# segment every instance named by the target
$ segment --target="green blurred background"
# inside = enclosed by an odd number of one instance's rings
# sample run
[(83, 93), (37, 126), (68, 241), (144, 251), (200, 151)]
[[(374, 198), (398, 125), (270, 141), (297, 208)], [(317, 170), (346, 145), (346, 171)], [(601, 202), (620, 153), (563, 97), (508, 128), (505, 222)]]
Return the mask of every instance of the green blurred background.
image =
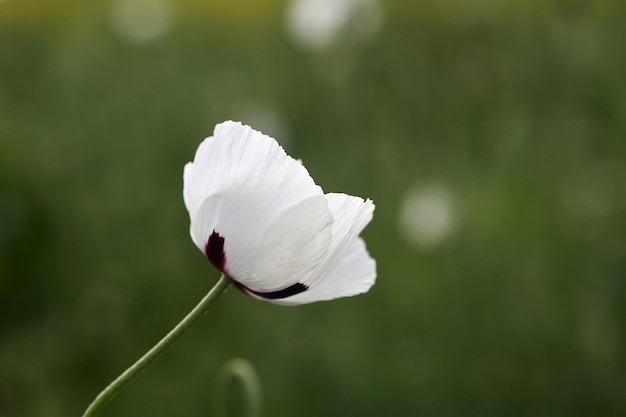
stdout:
[(238, 119), (276, 137), (294, 157), (301, 158), (322, 188), (373, 198), (377, 206), (374, 220), (363, 234), (378, 265), (378, 282), (367, 295), (292, 308), (278, 307), (230, 290), (197, 326), (105, 408), (103, 416), (207, 416), (216, 370), (231, 357), (245, 357), (255, 366), (263, 383), (265, 416), (626, 416), (626, 93), (626, 3), (615, 1), (426, 1), (142, 0), (88, 1), (0, 0), (0, 416), (78, 416), (98, 392), (172, 327), (209, 289), (219, 275), (191, 242), (182, 195), (182, 168), (217, 122)]

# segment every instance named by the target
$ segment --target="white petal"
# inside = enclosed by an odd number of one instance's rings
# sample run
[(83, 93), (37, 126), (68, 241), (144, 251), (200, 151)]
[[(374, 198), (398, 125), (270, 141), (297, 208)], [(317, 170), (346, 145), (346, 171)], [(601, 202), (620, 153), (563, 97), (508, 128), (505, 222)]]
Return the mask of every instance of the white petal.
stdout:
[(184, 171), (184, 200), (192, 221), (196, 218), (200, 206), (207, 197), (218, 192), (239, 189), (242, 193), (254, 188), (265, 193), (267, 202), (273, 206), (284, 207), (314, 195), (323, 194), (322, 190), (315, 183), (301, 163), (288, 156), (274, 139), (238, 122), (227, 121), (217, 125), (212, 136), (204, 140), (197, 149), (193, 162), (186, 164)]
[(368, 254), (364, 241), (358, 236), (346, 248), (333, 268), (319, 281), (305, 291), (283, 299), (267, 300), (276, 304), (290, 306), (351, 296), (367, 292), (375, 282), (376, 276), (376, 261)]
[[(321, 209), (317, 210), (320, 214), (306, 215), (294, 214), (283, 219), (283, 214), (279, 219), (282, 227), (274, 226), (267, 233), (273, 238), (264, 240), (261, 244), (261, 251), (266, 251), (270, 256), (260, 256), (252, 270), (256, 271), (285, 268), (289, 265), (288, 271), (275, 273), (286, 278), (282, 281), (271, 282), (271, 286), (261, 292), (272, 291), (297, 283), (310, 287), (314, 286), (319, 280), (323, 279), (338, 262), (347, 245), (356, 239), (363, 229), (372, 218), (374, 207), (372, 201), (348, 195), (336, 193), (330, 193), (323, 196), (327, 203), (322, 205), (330, 209), (331, 218), (319, 217), (326, 215)], [(296, 241), (296, 234), (305, 228), (310, 230), (307, 236)], [(322, 255), (322, 249), (312, 250), (318, 241), (322, 241), (327, 245)], [(317, 232), (317, 236), (312, 232), (323, 225), (332, 226), (322, 231)], [(291, 259), (292, 256), (302, 258), (301, 260)], [(268, 272), (261, 275), (267, 277)], [(261, 279), (258, 284), (263, 284)]]
[[(364, 242), (357, 236), (372, 218), (374, 206), (371, 201), (348, 195), (331, 193), (324, 196), (333, 215), (332, 229), (332, 241), (328, 245), (324, 260), (310, 255), (311, 248), (304, 250), (296, 246), (292, 248), (289, 254), (311, 260), (312, 262), (289, 260), (293, 266), (291, 273), (283, 276), (283, 280), (272, 282), (273, 287), (262, 291), (249, 285), (247, 293), (257, 298), (284, 305), (290, 305), (357, 294), (370, 288), (375, 279), (375, 263), (367, 253)], [(285, 230), (297, 230), (296, 221), (292, 225), (286, 224)], [(273, 253), (280, 258), (283, 248)], [(301, 223), (311, 221), (300, 218)], [(274, 246), (262, 244), (262, 248)], [(323, 251), (313, 252), (319, 256)], [(301, 240), (300, 245), (307, 240)], [(257, 287), (264, 282), (258, 282)]]
[(265, 233), (270, 224), (281, 211), (311, 196), (323, 194), (321, 188), (317, 186), (301, 163), (288, 156), (275, 140), (261, 133), (239, 123), (229, 121), (217, 125), (213, 136), (204, 140), (199, 147), (192, 163), (186, 164), (184, 172), (184, 200), (191, 219), (190, 233), (195, 244), (204, 252), (209, 237), (214, 229), (219, 232), (223, 222), (239, 222), (249, 235), (243, 239), (257, 244)]
[(340, 257), (348, 244), (352, 242), (372, 219), (375, 206), (371, 200), (363, 200), (362, 198), (340, 193), (327, 193), (325, 197), (328, 203), (334, 219), (332, 230), (332, 243), (328, 253), (328, 259), (324, 263), (320, 265), (317, 273), (317, 277), (313, 276), (313, 280), (305, 283), (313, 286), (314, 280), (325, 276), (328, 272), (338, 262)]
[[(259, 206), (248, 201), (255, 193), (221, 193), (206, 199), (199, 212), (197, 225), (193, 230), (196, 239), (211, 262), (228, 275), (251, 290), (261, 292), (272, 292), (281, 290), (305, 279), (317, 269), (318, 265), (326, 259), (332, 237), (331, 231), (333, 219), (326, 200), (323, 196), (313, 196), (281, 211), (265, 228), (258, 227), (259, 220), (266, 216), (256, 208)], [(220, 236), (219, 249), (206, 245), (212, 241), (208, 237), (215, 233)], [(205, 241), (199, 240), (207, 236)]]
[(326, 259), (331, 245), (333, 220), (331, 212), (324, 196), (314, 196), (302, 201), (280, 213), (267, 231), (256, 254), (252, 268), (252, 279), (257, 282), (238, 280), (252, 290), (264, 292), (270, 292), (280, 290), (297, 283), (305, 283), (309, 281), (311, 276)]

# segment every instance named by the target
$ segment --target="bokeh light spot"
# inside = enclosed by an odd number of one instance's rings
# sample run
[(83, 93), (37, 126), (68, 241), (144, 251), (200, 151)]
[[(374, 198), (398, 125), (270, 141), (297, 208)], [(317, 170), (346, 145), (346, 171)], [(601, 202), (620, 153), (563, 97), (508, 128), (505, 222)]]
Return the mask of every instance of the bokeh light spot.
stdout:
[(157, 40), (165, 35), (171, 27), (174, 19), (174, 11), (173, 6), (168, 0), (118, 0), (113, 3), (112, 16), (112, 23), (115, 33), (123, 39), (129, 42), (137, 44), (148, 43)]
[(328, 46), (341, 36), (356, 39), (366, 39), (371, 37), (379, 31), (382, 25), (382, 10), (377, 0), (292, 0), (287, 9), (286, 22), (288, 32), (292, 40), (299, 46), (305, 49), (312, 50), (322, 49)]
[(448, 188), (441, 185), (430, 184), (423, 186), (415, 186), (408, 190), (400, 206), (399, 221), (399, 229), (404, 238), (410, 243), (420, 249), (431, 249), (440, 245), (450, 236), (456, 224), (458, 215), (451, 192)]

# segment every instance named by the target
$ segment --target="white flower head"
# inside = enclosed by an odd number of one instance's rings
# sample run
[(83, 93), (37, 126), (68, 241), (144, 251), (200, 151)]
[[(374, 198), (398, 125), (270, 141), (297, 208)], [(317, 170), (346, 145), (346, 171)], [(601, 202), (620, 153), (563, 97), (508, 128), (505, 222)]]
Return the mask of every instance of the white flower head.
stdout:
[(184, 171), (184, 201), (191, 219), (190, 233), (193, 241), (213, 265), (234, 280), (239, 288), (253, 297), (284, 305), (295, 305), (365, 293), (375, 282), (376, 266), (359, 234), (372, 219), (374, 208), (373, 201), (344, 194), (332, 193), (325, 194), (315, 183), (302, 163), (290, 157), (274, 139), (238, 122), (226, 121), (216, 126), (213, 135), (202, 142), (197, 150), (193, 161), (186, 165)]

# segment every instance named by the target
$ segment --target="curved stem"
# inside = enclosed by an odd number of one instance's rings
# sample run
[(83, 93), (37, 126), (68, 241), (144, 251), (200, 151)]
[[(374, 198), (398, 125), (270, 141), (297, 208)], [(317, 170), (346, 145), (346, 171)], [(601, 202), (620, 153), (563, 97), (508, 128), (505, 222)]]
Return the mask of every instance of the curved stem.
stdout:
[(243, 358), (234, 358), (225, 363), (220, 370), (217, 377), (212, 398), (212, 416), (217, 417), (227, 417), (229, 393), (232, 383), (236, 380), (240, 382), (243, 398), (245, 416), (250, 417), (258, 417), (261, 412), (261, 398), (262, 396), (260, 380), (252, 364)]
[(154, 346), (138, 360), (112, 382), (96, 397), (83, 414), (83, 417), (91, 417), (96, 416), (104, 405), (112, 398), (127, 384), (153, 362), (200, 318), (205, 313), (215, 300), (229, 288), (233, 281), (223, 274), (215, 285), (184, 319)]

